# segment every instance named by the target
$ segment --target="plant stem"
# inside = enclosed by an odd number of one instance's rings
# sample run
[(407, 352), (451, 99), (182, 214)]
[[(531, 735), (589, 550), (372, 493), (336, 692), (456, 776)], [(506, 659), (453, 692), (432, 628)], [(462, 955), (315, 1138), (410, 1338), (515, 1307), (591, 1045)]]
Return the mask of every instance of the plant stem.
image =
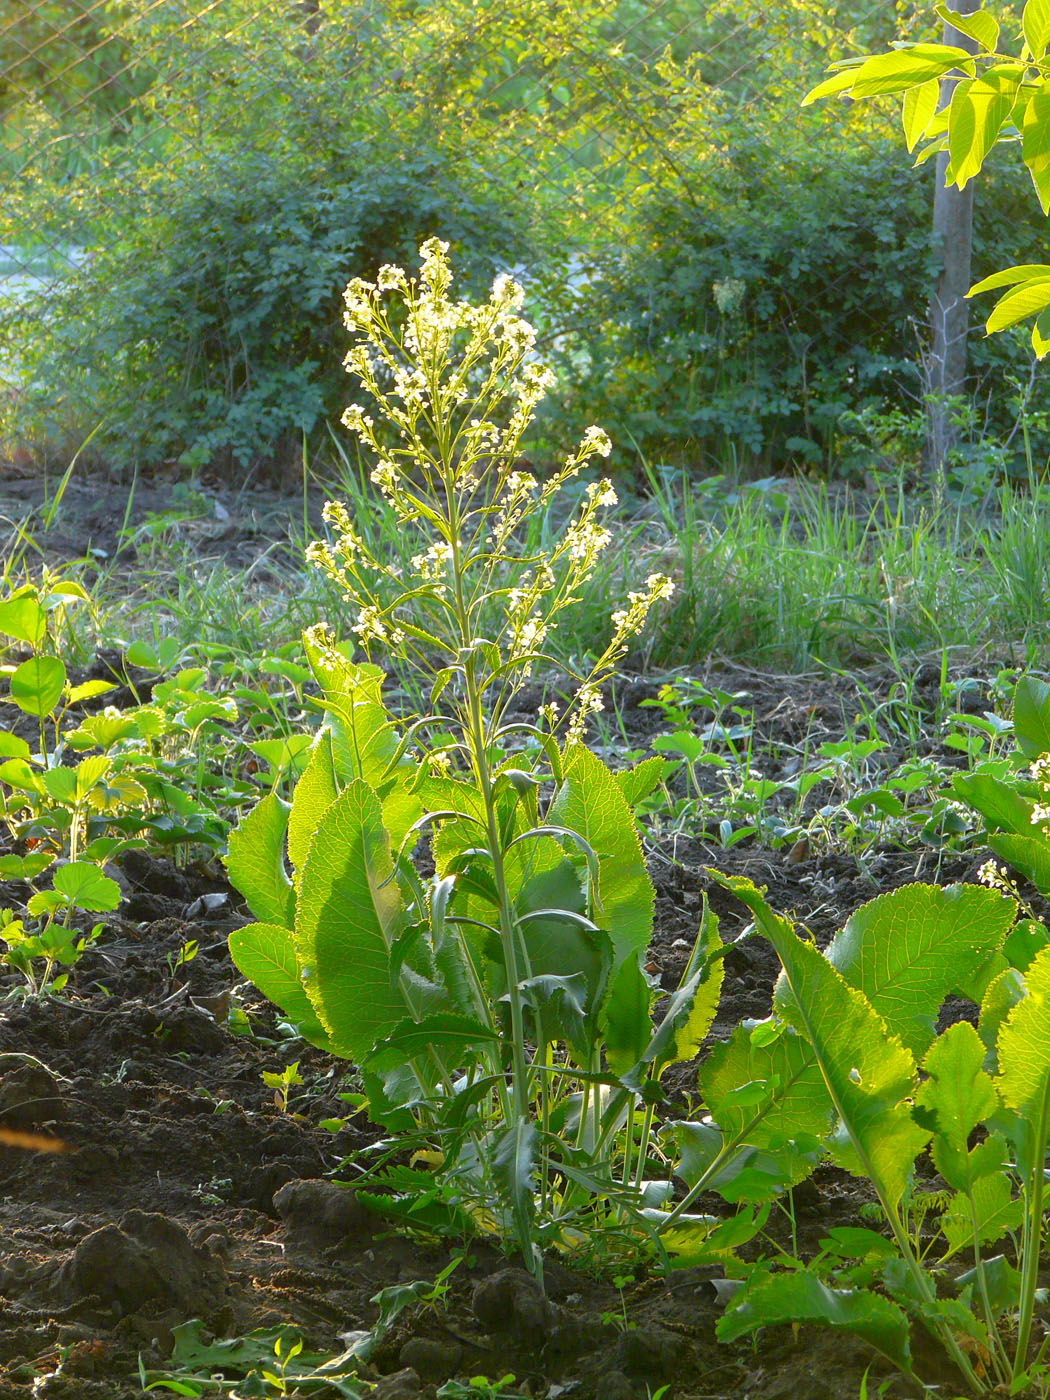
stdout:
[(1017, 1339), (1012, 1376), (1015, 1383), (1025, 1367), (1031, 1333), (1041, 1251), (1045, 1161), (1047, 1140), (1050, 1129), (1050, 1077), (1044, 1083), (1037, 1129), (1033, 1146), (1029, 1179), (1025, 1192), (1025, 1210), (1021, 1299)]

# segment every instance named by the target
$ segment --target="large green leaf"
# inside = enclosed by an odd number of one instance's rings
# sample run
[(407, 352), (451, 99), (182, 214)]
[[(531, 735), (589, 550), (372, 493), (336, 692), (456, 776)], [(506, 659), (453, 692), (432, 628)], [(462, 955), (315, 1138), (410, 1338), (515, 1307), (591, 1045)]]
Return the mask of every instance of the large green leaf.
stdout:
[(231, 932), (228, 938), (230, 956), (237, 967), (266, 997), (283, 1011), (307, 1041), (329, 1052), (335, 1049), (329, 1036), (322, 1026), (302, 983), (291, 930), (283, 925), (256, 922)]
[(1026, 675), (1016, 683), (1013, 700), (1013, 721), (1017, 743), (1026, 757), (1033, 759), (1050, 752), (1050, 685)]
[(1029, 831), (1032, 803), (1021, 796), (1012, 785), (985, 773), (955, 775), (951, 785), (959, 797), (983, 817), (989, 830)]
[(400, 928), (402, 907), (379, 802), (373, 790), (361, 780), (353, 780), (327, 809), (312, 841), (301, 873), (294, 943), (309, 996), (339, 1052), (361, 1060), (413, 1010), (399, 986), (391, 983), (390, 946)]
[[(824, 1141), (831, 1127), (833, 1105), (808, 1040), (790, 1030), (765, 1043), (747, 1027), (738, 1026), (728, 1041), (716, 1047), (701, 1066), (699, 1080), (706, 1108), (723, 1133), (725, 1146), (749, 1144), (771, 1155), (779, 1163), (788, 1181), (798, 1183), (813, 1171), (812, 1143)], [(740, 1093), (749, 1087), (754, 1093)]]
[(1028, 0), (1023, 9), (1022, 24), (1024, 36), (1033, 60), (1037, 62), (1042, 58), (1050, 41), (1050, 0)]
[(902, 122), (908, 151), (912, 151), (927, 129), (937, 110), (940, 91), (940, 84), (938, 78), (932, 78), (926, 82), (907, 90), (902, 100)]
[(319, 735), (306, 766), (294, 789), (287, 829), (289, 859), (297, 879), (305, 862), (309, 846), (325, 812), (338, 796), (339, 788), (335, 775), (330, 734), (323, 730)]
[(1022, 125), (1022, 159), (1029, 172), (1044, 214), (1050, 213), (1050, 81), (1044, 81), (1032, 94), (1025, 107)]
[(1050, 947), (1037, 953), (1024, 974), (1025, 995), (1011, 1010), (1000, 1027), (997, 1043), (999, 1073), (996, 1086), (1003, 1101), (1028, 1127), (1025, 1135), (1030, 1167), (1033, 1154), (1042, 1154), (1046, 1145), (1039, 1141), (1039, 1125), (1044, 1122), (1050, 1097)]
[(1022, 282), (998, 301), (986, 321), (986, 330), (988, 334), (1007, 328), (1028, 317), (1042, 312), (1050, 303), (1050, 278), (1043, 276)]
[(843, 1129), (834, 1149), (834, 1159), (852, 1173), (872, 1180), (891, 1207), (900, 1201), (915, 1158), (930, 1136), (912, 1118), (908, 1103), (916, 1085), (915, 1059), (859, 990), (852, 987), (815, 947), (798, 939), (788, 921), (774, 914), (750, 882), (736, 878), (724, 882), (753, 912), (759, 931), (773, 944), (784, 970), (775, 992), (775, 1011), (808, 1040)]
[(716, 1332), (721, 1341), (732, 1341), (768, 1325), (801, 1322), (817, 1322), (858, 1335), (907, 1373), (911, 1370), (909, 1328), (905, 1314), (895, 1303), (863, 1289), (831, 1289), (807, 1272), (765, 1276), (744, 1291), (718, 1322)]
[(598, 855), (598, 890), (602, 914), (599, 921), (608, 929), (615, 951), (615, 966), (630, 957), (639, 957), (649, 944), (653, 927), (654, 895), (630, 809), (614, 777), (601, 761), (581, 745), (573, 745), (566, 751), (563, 784), (547, 815), (548, 824), (564, 826), (580, 834)]
[(1016, 905), (996, 891), (975, 885), (936, 886), (916, 883), (882, 895), (862, 906), (854, 913), (826, 951), (827, 960), (849, 984), (860, 990), (889, 1028), (915, 1056), (922, 1055), (932, 1041), (937, 1013), (950, 990), (964, 986), (1002, 945), (1016, 917)]
[(989, 53), (994, 53), (998, 42), (1000, 27), (998, 20), (987, 10), (978, 10), (965, 13), (954, 10), (948, 5), (940, 3), (935, 6), (935, 11), (942, 20), (962, 33), (974, 39)]
[(295, 892), (285, 869), (284, 848), (290, 806), (274, 793), (265, 795), (229, 835), (225, 864), (231, 882), (244, 898), (255, 917), (262, 923), (279, 925), (291, 930), (294, 922)]
[(988, 152), (995, 143), (1002, 127), (1010, 116), (1019, 84), (1024, 70), (1020, 65), (999, 65), (985, 71), (981, 76), (967, 85), (958, 84), (952, 98), (949, 128), (949, 162), (947, 179), (961, 189), (981, 169)]
[(974, 69), (973, 57), (965, 49), (937, 44), (917, 44), (868, 58), (855, 70), (850, 90), (855, 99), (897, 92), (941, 76), (957, 67), (972, 76)]
[(960, 1021), (948, 1028), (931, 1046), (921, 1065), (926, 1076), (915, 1095), (915, 1105), (931, 1114), (934, 1130), (931, 1152), (937, 1169), (952, 1189), (967, 1191), (974, 1180), (975, 1163), (971, 1161), (969, 1138), (974, 1129), (994, 1114), (999, 1102), (992, 1079), (984, 1070), (985, 1048), (973, 1025)]

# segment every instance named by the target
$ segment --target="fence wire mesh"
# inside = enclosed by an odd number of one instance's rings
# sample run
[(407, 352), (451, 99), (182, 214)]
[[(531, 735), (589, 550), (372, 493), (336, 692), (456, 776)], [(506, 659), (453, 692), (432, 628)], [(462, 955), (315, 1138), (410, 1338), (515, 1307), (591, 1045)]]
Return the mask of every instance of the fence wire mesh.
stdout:
[[(800, 99), (832, 58), (887, 44), (899, 27), (925, 22), (880, 4), (786, 0), (142, 0), (18, 0), (0, 27), (0, 367), (9, 430), (52, 443), (107, 422), (109, 453), (143, 461), (177, 456), (193, 466), (223, 451), (242, 463), (322, 423), (333, 409), (325, 374), (339, 357), (338, 292), (351, 275), (373, 273), (380, 258), (405, 261), (419, 235), (444, 234), (478, 279), (510, 266), (528, 282), (544, 348), (562, 361), (565, 413), (611, 417), (637, 445), (697, 459), (829, 460), (845, 414), (888, 403), (921, 392), (917, 347), (933, 253), (928, 230), (929, 174), (910, 173), (895, 114), (880, 103), (802, 111)], [(1034, 225), (1022, 193), (1016, 209), (1002, 186), (988, 204), (987, 240)], [(1028, 373), (1016, 347), (995, 392)]]

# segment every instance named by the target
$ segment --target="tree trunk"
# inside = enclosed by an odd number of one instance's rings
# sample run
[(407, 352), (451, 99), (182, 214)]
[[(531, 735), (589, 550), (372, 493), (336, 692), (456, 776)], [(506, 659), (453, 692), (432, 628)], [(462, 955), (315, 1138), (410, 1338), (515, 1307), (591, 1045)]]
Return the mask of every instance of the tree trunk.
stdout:
[[(957, 434), (950, 421), (944, 399), (965, 393), (969, 304), (964, 297), (971, 284), (972, 221), (974, 192), (972, 179), (962, 190), (944, 184), (949, 154), (944, 151), (937, 156), (933, 219), (933, 232), (941, 266), (929, 306), (931, 345), (926, 369), (927, 417), (926, 471), (940, 474)], [(942, 42), (977, 52), (977, 43), (945, 22)], [(941, 108), (948, 103), (956, 78), (948, 77), (941, 81)], [(962, 15), (978, 9), (978, 0), (957, 0), (952, 7)]]

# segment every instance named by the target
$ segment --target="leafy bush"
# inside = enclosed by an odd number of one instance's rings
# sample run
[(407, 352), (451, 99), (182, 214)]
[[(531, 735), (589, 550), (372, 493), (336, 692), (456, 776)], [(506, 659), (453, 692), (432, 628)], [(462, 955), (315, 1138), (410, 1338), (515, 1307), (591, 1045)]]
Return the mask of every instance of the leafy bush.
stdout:
[(245, 467), (257, 459), (298, 453), (300, 433), (311, 433), (345, 401), (342, 349), (333, 335), (342, 290), (350, 276), (403, 257), (426, 234), (441, 226), (458, 245), (467, 282), (491, 282), (495, 260), (508, 257), (506, 223), (493, 203), (473, 196), (430, 154), (382, 158), (362, 145), (340, 160), (322, 161), (300, 144), (272, 155), (257, 149), (209, 151), (158, 176), (143, 210), (135, 189), (111, 191), (105, 235), (88, 263), (47, 304), (25, 304), (20, 312), (35, 324), (24, 365), (30, 376), (22, 411), (61, 421), (61, 405), (72, 399), (104, 427), (95, 443), (117, 462), (177, 457), (192, 467), (221, 456)]
[[(729, 148), (703, 157), (686, 186), (656, 192), (640, 210), (623, 246), (605, 258), (572, 312), (573, 332), (561, 338), (560, 368), (566, 384), (563, 411), (580, 422), (599, 416), (617, 440), (634, 440), (649, 458), (723, 465), (734, 458), (773, 469), (793, 460), (830, 466), (840, 457), (847, 415), (899, 407), (902, 397), (921, 398), (920, 347), (925, 339), (924, 307), (936, 272), (931, 230), (933, 168), (909, 169), (896, 135), (870, 133), (851, 150), (825, 128), (801, 127), (795, 138), (767, 120)], [(1035, 256), (1038, 231), (1021, 193), (1007, 179), (991, 177), (976, 206), (974, 274), (1008, 250), (1019, 261)], [(1017, 341), (986, 342), (975, 330), (970, 339), (975, 394), (990, 420), (977, 428), (1007, 432), (1016, 412), (1011, 378), (1026, 379), (1032, 355)]]

